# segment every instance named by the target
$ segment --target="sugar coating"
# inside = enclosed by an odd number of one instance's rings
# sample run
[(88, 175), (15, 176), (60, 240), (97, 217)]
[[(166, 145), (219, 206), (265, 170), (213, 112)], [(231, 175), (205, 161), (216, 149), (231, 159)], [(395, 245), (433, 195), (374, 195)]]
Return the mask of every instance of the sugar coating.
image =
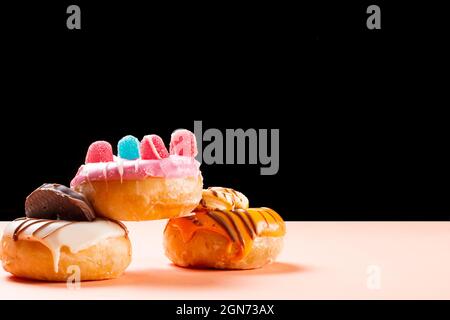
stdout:
[(113, 156), (112, 147), (108, 142), (104, 141), (96, 141), (89, 146), (86, 157), (85, 162), (86, 163), (109, 162), (113, 161)]
[(195, 135), (191, 132), (185, 129), (180, 129), (173, 132), (171, 136), (170, 149), (170, 154), (191, 157), (195, 157), (198, 153)]
[(140, 156), (139, 146), (140, 144), (139, 140), (135, 137), (131, 135), (128, 135), (119, 140), (118, 145), (118, 156), (123, 159), (130, 160), (134, 160), (139, 158)]
[(168, 158), (169, 154), (165, 146), (163, 140), (159, 136), (152, 134), (153, 135), (148, 135), (144, 137), (141, 143), (140, 149), (141, 151), (142, 159), (150, 160), (151, 159), (161, 159)]

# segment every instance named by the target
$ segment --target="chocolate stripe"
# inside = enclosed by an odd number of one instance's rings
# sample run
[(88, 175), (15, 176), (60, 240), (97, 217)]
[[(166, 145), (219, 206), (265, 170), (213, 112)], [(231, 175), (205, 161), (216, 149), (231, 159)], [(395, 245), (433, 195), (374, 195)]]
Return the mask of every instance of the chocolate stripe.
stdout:
[[(45, 239), (47, 237), (51, 235), (57, 231), (65, 227), (74, 223), (75, 222), (72, 221), (68, 222), (56, 228), (51, 230), (42, 236), (41, 235), (41, 239)], [(54, 221), (52, 222), (56, 222), (58, 221)]]
[(270, 226), (268, 221), (266, 217), (263, 212), (259, 209), (255, 209), (255, 211), (261, 215), (265, 221), (266, 222), (266, 226), (268, 227)]
[(41, 226), (36, 229), (32, 234), (34, 237), (36, 234), (36, 233), (50, 225), (54, 223), (56, 221), (50, 221), (46, 223), (45, 223)]
[(241, 209), (242, 211), (247, 217), (250, 221), (254, 230), (255, 234), (258, 234), (258, 230), (257, 229), (256, 223), (251, 215), (247, 210), (243, 209)]
[(19, 230), (22, 226), (23, 225), (29, 221), (25, 219), (24, 221), (17, 226), (13, 233), (13, 240), (17, 240), (18, 236), (18, 232)]
[(229, 188), (225, 189), (228, 191), (226, 192), (229, 192), (233, 194), (238, 198), (241, 198), (239, 196), (234, 189)]
[(221, 192), (222, 197), (225, 198), (226, 201), (229, 201), (228, 198), (227, 194), (223, 192)]
[(216, 191), (212, 189), (210, 189), (215, 197), (219, 197), (219, 196), (217, 192), (218, 191)]
[(223, 218), (219, 216), (216, 213), (209, 211), (208, 210), (207, 215), (210, 217), (220, 225), (228, 234), (233, 241), (236, 241), (236, 239), (229, 226), (223, 219)]
[(33, 225), (48, 220), (35, 220), (33, 221), (29, 220), (25, 220), (16, 228), (13, 234), (13, 240), (17, 241), (20, 234), (26, 230), (29, 227)]
[(236, 232), (237, 235), (240, 243), (243, 245), (241, 246), (245, 246), (245, 244), (241, 233), (239, 228), (238, 227), (236, 223), (229, 213), (226, 211), (219, 210), (217, 211), (223, 214), (223, 215), (227, 217), (227, 218), (231, 223)]
[(271, 211), (271, 209), (265, 207), (261, 208), (265, 211), (264, 212), (271, 216), (274, 221), (278, 224), (279, 224), (279, 222), (277, 218), (275, 217)]
[[(32, 234), (33, 237), (39, 232), (44, 232), (40, 236), (41, 239), (44, 239), (59, 230), (76, 222), (76, 221), (49, 220), (47, 219), (19, 218), (13, 221), (19, 221), (24, 220), (16, 228), (13, 233), (13, 240), (17, 241), (21, 233), (22, 233), (31, 226), (38, 223), (44, 223), (36, 229)], [(121, 222), (110, 219), (104, 218), (107, 220), (117, 224), (128, 234), (128, 231), (125, 225)], [(56, 223), (58, 223), (61, 225), (54, 228), (48, 228)]]
[(125, 224), (120, 221), (111, 219), (109, 218), (102, 218), (109, 221), (115, 223), (121, 227), (126, 233), (127, 234), (129, 233), (127, 228)]
[(246, 219), (244, 219), (243, 215), (235, 211), (230, 211), (230, 212), (239, 217), (245, 226), (247, 231), (252, 239), (254, 239), (255, 235), (255, 233), (251, 227)]

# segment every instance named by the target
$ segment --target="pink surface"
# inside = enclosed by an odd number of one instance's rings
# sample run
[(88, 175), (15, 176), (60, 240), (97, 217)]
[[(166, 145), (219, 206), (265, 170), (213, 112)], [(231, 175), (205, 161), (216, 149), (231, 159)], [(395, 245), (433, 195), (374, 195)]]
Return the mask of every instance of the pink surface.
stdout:
[[(78, 290), (68, 290), (65, 283), (44, 283), (18, 279), (0, 270), (0, 299), (450, 299), (450, 222), (288, 222), (284, 250), (276, 263), (259, 270), (235, 271), (193, 270), (174, 267), (162, 252), (162, 232), (166, 221), (127, 223), (134, 246), (133, 261), (125, 275), (115, 280), (82, 283)], [(0, 223), (1, 231), (7, 223)]]
[(93, 181), (116, 180), (139, 180), (148, 177), (178, 178), (191, 177), (197, 177), (200, 173), (200, 163), (195, 158), (172, 155), (170, 157), (159, 160), (144, 160), (140, 159), (134, 160), (124, 160), (116, 158), (116, 160), (112, 162), (86, 163), (79, 168), (77, 173), (70, 183), (71, 187), (75, 187), (85, 182)]

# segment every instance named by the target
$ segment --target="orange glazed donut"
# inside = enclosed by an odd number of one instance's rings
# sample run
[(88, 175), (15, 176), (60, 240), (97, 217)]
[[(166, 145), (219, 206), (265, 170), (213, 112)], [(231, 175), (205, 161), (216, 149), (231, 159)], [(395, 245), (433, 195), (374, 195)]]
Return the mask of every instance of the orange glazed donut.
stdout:
[(248, 269), (259, 268), (273, 261), (281, 251), (285, 232), (285, 224), (283, 220), (274, 210), (267, 208), (251, 208), (247, 209), (223, 210), (216, 209), (195, 211), (194, 215), (170, 219), (164, 231), (164, 244), (166, 256), (176, 265), (184, 267), (201, 267), (223, 269)]

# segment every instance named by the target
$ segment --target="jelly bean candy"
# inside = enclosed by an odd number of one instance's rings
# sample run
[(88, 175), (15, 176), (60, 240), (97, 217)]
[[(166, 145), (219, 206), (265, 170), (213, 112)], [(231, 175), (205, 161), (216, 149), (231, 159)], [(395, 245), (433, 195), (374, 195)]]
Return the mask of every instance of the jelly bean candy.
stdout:
[(123, 159), (130, 160), (134, 160), (139, 158), (140, 156), (140, 145), (139, 141), (136, 137), (129, 135), (128, 135), (124, 137), (118, 142), (118, 156)]
[(190, 157), (194, 157), (198, 154), (197, 147), (196, 138), (194, 134), (188, 130), (180, 129), (173, 132), (171, 136), (170, 149), (170, 154)]
[(112, 147), (108, 142), (104, 141), (96, 141), (89, 146), (86, 157), (85, 162), (86, 163), (108, 162), (113, 161), (113, 156)]
[(169, 154), (165, 146), (163, 140), (159, 136), (155, 135), (147, 135), (142, 139), (140, 147), (141, 155), (142, 159), (159, 159), (168, 158)]

